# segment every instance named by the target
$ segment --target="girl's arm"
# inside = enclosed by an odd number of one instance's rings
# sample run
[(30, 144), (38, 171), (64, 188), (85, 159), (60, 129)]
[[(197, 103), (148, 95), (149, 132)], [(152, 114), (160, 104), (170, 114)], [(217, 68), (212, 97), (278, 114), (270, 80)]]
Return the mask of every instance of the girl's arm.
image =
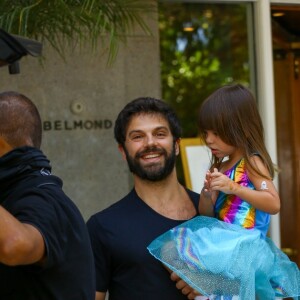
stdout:
[[(256, 190), (253, 190), (243, 186), (241, 186), (230, 179), (225, 175), (219, 172), (215, 168), (215, 172), (211, 173), (212, 179), (209, 187), (213, 190), (219, 190), (227, 194), (233, 194), (237, 196), (250, 204), (257, 209), (266, 212), (270, 214), (275, 214), (279, 212), (280, 208), (280, 199), (275, 187), (271, 179), (267, 179), (253, 172), (248, 170), (248, 175), (250, 180), (253, 184)], [(266, 167), (258, 156), (254, 156), (250, 158), (254, 161), (253, 162), (264, 175), (271, 177)]]

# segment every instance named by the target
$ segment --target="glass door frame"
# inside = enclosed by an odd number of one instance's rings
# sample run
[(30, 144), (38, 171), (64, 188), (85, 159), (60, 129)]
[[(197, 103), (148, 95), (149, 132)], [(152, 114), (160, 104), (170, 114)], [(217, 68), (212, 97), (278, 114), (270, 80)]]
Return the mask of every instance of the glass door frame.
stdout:
[[(276, 164), (277, 162), (276, 122), (275, 105), (273, 59), (272, 39), (271, 16), (271, 4), (281, 4), (285, 5), (294, 4), (300, 4), (300, 0), (272, 0), (268, 1), (262, 0), (254, 1), (254, 23), (255, 27), (256, 57), (256, 65), (257, 67), (256, 72), (258, 100), (259, 109), (263, 120), (265, 131), (265, 138), (266, 144), (272, 159)], [(281, 244), (280, 237), (280, 216), (278, 214), (271, 217), (270, 236), (279, 248)], [(278, 190), (278, 178), (275, 178), (274, 182)]]

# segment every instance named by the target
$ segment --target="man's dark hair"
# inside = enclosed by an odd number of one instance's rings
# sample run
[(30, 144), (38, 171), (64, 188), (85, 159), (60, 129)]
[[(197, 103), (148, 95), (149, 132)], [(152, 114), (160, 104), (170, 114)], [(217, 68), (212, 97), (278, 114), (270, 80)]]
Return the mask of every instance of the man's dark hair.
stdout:
[(182, 130), (179, 120), (174, 111), (167, 103), (162, 100), (157, 99), (148, 97), (142, 97), (131, 101), (127, 104), (119, 114), (116, 120), (114, 130), (114, 135), (116, 140), (119, 144), (123, 146), (126, 139), (126, 133), (129, 123), (133, 116), (144, 114), (156, 114), (160, 115), (168, 121), (173, 138), (176, 140), (180, 138)]
[(19, 93), (10, 91), (0, 93), (0, 134), (10, 146), (14, 147), (29, 146), (40, 148), (42, 136), (42, 128), (40, 115), (36, 107), (32, 101), (25, 96)]

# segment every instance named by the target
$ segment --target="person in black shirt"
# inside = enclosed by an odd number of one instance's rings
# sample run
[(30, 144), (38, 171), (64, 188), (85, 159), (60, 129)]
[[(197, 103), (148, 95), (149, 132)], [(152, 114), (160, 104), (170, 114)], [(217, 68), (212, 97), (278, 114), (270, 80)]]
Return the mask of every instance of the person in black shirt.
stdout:
[(195, 299), (196, 293), (173, 273), (171, 275), (165, 267), (148, 252), (147, 247), (156, 237), (170, 229), (196, 216), (199, 199), (199, 194), (189, 191), (178, 182), (175, 165), (176, 157), (179, 153), (179, 147), (181, 128), (176, 115), (164, 101), (152, 98), (139, 98), (127, 104), (117, 117), (114, 130), (121, 154), (128, 164), (134, 179), (134, 187), (130, 193), (122, 199), (106, 209), (93, 215), (87, 222), (95, 258), (96, 270), (96, 300), (105, 300), (107, 292), (110, 300), (174, 300)]
[(61, 179), (51, 174), (50, 162), (40, 149), (42, 132), (40, 115), (35, 105), (25, 96), (16, 92), (2, 92), (0, 96), (0, 255), (0, 299), (7, 300), (90, 300), (95, 299), (94, 261), (88, 233), (85, 223), (79, 211), (75, 205), (63, 192)]

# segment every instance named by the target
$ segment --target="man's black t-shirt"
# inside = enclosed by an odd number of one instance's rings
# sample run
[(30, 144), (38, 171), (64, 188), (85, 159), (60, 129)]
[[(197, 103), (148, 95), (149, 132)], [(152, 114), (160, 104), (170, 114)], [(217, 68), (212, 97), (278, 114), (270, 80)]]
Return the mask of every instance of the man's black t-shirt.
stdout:
[[(106, 209), (92, 216), (87, 223), (90, 235), (95, 258), (96, 270), (96, 290), (102, 292), (109, 290), (109, 300), (116, 300), (179, 300), (188, 299), (176, 287), (174, 282), (170, 279), (170, 275), (158, 260), (157, 260), (148, 252), (147, 247), (155, 238), (172, 228), (184, 222), (167, 218), (157, 213), (140, 199), (133, 189), (128, 195), (118, 202)], [(199, 199), (199, 194), (189, 191), (187, 192), (197, 211)]]

